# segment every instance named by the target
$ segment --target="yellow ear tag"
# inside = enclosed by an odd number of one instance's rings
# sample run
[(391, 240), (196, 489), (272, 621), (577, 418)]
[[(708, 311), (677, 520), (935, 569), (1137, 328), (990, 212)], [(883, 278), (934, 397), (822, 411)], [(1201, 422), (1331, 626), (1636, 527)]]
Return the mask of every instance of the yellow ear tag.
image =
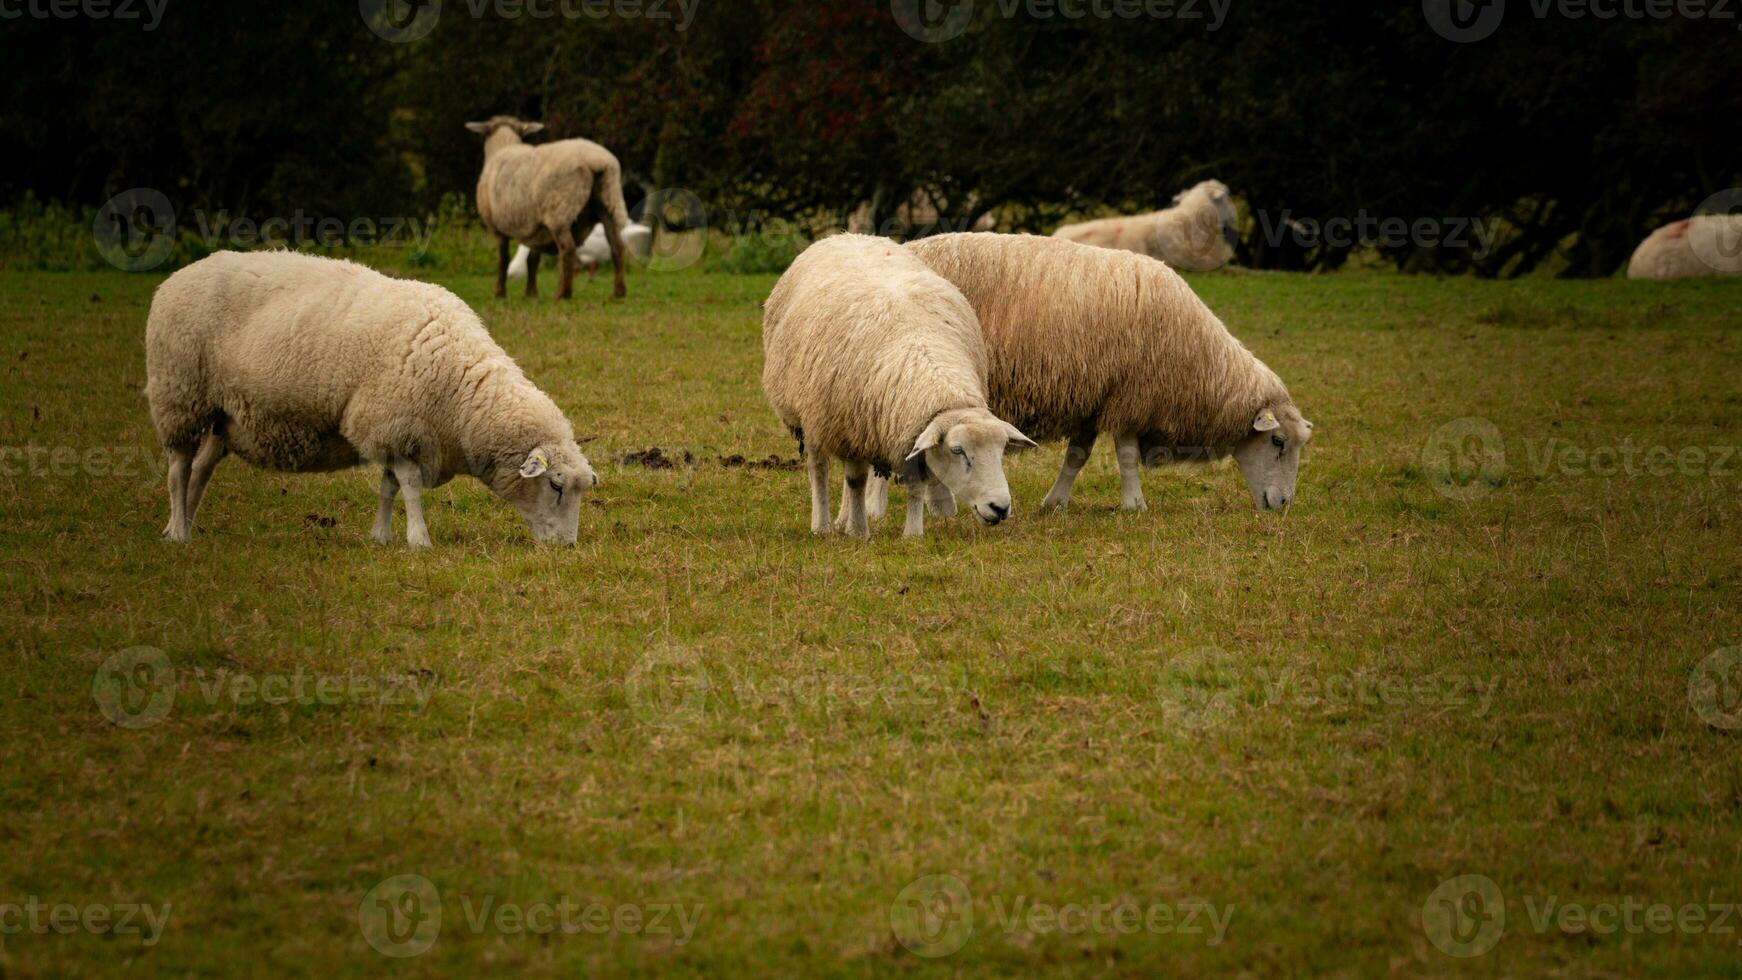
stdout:
[(550, 464), (548, 457), (543, 450), (534, 450), (532, 457), (540, 466), (548, 469)]

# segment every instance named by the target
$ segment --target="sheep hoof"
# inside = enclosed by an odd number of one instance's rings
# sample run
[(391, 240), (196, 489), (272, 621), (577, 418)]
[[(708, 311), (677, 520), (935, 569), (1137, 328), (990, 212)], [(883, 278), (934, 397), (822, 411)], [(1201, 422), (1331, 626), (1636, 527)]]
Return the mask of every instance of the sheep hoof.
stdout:
[(1146, 502), (1142, 499), (1132, 502), (1123, 502), (1120, 508), (1122, 512), (1131, 513), (1143, 512), (1148, 510)]
[(385, 531), (376, 528), (371, 534), (371, 539), (376, 543), (383, 546), (390, 546), (394, 544), (394, 538), (390, 529)]
[(1051, 512), (1053, 511), (1062, 512), (1066, 510), (1068, 506), (1068, 498), (1055, 498), (1049, 495), (1040, 503), (1040, 509), (1044, 512)]
[(425, 533), (420, 535), (412, 535), (408, 537), (408, 544), (413, 549), (422, 549), (432, 547), (432, 541), (428, 534)]

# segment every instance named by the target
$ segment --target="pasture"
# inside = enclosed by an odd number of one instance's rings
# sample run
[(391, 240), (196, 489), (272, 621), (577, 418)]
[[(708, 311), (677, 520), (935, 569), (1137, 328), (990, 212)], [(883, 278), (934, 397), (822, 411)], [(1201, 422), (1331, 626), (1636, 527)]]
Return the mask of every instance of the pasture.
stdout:
[[(0, 974), (407, 972), (838, 975), (1448, 974), (1712, 975), (1736, 970), (1742, 885), (1742, 717), (1724, 650), (1742, 646), (1742, 283), (1435, 279), (1366, 272), (1324, 276), (1231, 272), (1190, 277), (1232, 331), (1282, 375), (1317, 430), (1287, 515), (1258, 515), (1235, 468), (1146, 471), (1147, 514), (1118, 514), (1117, 468), (1103, 438), (1065, 515), (1036, 513), (1064, 450), (1054, 443), (1010, 462), (1015, 517), (996, 529), (934, 518), (923, 541), (899, 538), (901, 490), (870, 544), (808, 534), (804, 473), (760, 391), (759, 305), (774, 276), (635, 272), (625, 302), (583, 279), (573, 303), (490, 298), (491, 277), (441, 275), (572, 419), (602, 483), (584, 506), (578, 548), (538, 549), (515, 512), (465, 477), (426, 496), (434, 550), (370, 543), (376, 473), (281, 476), (230, 459), (218, 471), (190, 547), (159, 541), (167, 506), (143, 395), (142, 329), (156, 274), (0, 271), (0, 719), (3, 729), (0, 902), (153, 907), (165, 919), (152, 939), (28, 925), (0, 934)], [(1436, 888), (1467, 874), (1490, 878), (1505, 903), (1498, 934), (1435, 926)]]

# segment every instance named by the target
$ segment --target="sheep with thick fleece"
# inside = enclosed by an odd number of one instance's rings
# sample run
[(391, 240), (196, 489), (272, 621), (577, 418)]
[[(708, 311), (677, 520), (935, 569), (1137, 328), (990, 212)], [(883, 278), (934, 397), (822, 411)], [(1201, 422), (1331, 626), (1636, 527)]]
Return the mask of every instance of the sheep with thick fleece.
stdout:
[[(596, 226), (579, 248), (577, 256), (580, 265), (587, 270), (590, 279), (600, 264), (611, 257), (610, 248), (602, 225)], [(623, 242), (630, 255), (643, 263), (651, 256), (653, 233), (648, 225), (632, 222), (623, 228), (621, 233)], [(524, 245), (519, 245), (507, 271), (508, 279), (522, 279), (528, 277), (529, 259), (533, 251)]]
[(1742, 275), (1742, 214), (1704, 214), (1672, 223), (1656, 230), (1639, 245), (1630, 260), (1626, 274), (1629, 279), (1651, 279), (1660, 280), (1727, 275)]
[(466, 123), (467, 128), (485, 136), (485, 158), (475, 197), (482, 223), (498, 237), (498, 279), (495, 296), (505, 296), (511, 239), (529, 247), (526, 296), (535, 296), (539, 251), (553, 247), (559, 256), (562, 279), (557, 298), (571, 299), (579, 243), (595, 224), (602, 224), (615, 269), (613, 297), (625, 297), (623, 228), (629, 223), (618, 159), (604, 147), (585, 139), (570, 139), (534, 146), (523, 143), (523, 136), (542, 131), (544, 124), (499, 115), (486, 121)]
[[(980, 328), (963, 295), (898, 246), (885, 239), (843, 233), (809, 246), (779, 279), (765, 304), (763, 323), (763, 386), (779, 418), (800, 441), (811, 483), (813, 532), (829, 534), (828, 459), (841, 459), (847, 476), (847, 533), (869, 537), (864, 494), (870, 472), (899, 472), (909, 486), (941, 484), (987, 525), (1007, 518), (1012, 505), (1002, 463), (1006, 449), (1034, 445), (1025, 435), (987, 410), (984, 383), (986, 356)], [(906, 534), (923, 535), (923, 509), (909, 505)]]
[(383, 469), (373, 538), (391, 543), (393, 499), (404, 494), (409, 544), (430, 545), (420, 493), (466, 471), (521, 511), (537, 540), (575, 543), (580, 496), (598, 482), (561, 411), (494, 342), (474, 312), (451, 292), (430, 284), (389, 278), (358, 264), (290, 252), (219, 252), (178, 271), (159, 286), (152, 301), (146, 332), (147, 393), (154, 427), (169, 458), (170, 519), (164, 537), (186, 542), (213, 469), (229, 451), (255, 466), (287, 472), (325, 472), (371, 463)]
[(1312, 433), (1279, 377), (1238, 342), (1181, 278), (1165, 264), (1135, 253), (1087, 247), (1054, 238), (989, 234), (953, 234), (924, 239), (902, 246), (963, 292), (979, 319), (988, 351), (987, 394), (990, 408), (1039, 440), (1069, 439), (1066, 460), (1042, 508), (1064, 508), (1098, 433), (1112, 433), (1121, 475), (1123, 510), (1144, 510), (1139, 465), (1212, 460), (1232, 456), (1240, 465), (1258, 510), (1280, 510), (1294, 499), (1300, 454)]
[(1062, 226), (1054, 232), (1054, 237), (1089, 245), (1144, 254), (1186, 271), (1201, 272), (1217, 270), (1232, 260), (1238, 239), (1234, 229), (1237, 216), (1227, 186), (1219, 181), (1209, 179), (1176, 196), (1172, 208), (1145, 214), (1107, 218)]

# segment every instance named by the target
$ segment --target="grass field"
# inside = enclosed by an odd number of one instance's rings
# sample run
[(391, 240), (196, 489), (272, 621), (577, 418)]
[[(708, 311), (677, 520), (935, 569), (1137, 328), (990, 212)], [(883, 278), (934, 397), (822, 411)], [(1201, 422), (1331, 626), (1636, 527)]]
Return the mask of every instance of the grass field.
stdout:
[[(160, 542), (167, 506), (142, 393), (144, 316), (158, 276), (0, 271), (0, 720), (6, 732), (0, 776), (0, 975), (483, 972), (760, 975), (1448, 974), (1717, 975), (1742, 969), (1742, 673), (1722, 651), (1742, 646), (1742, 281), (1663, 284), (1220, 273), (1193, 281), (1234, 332), (1281, 373), (1317, 429), (1288, 515), (1256, 515), (1236, 470), (1149, 471), (1147, 514), (1120, 515), (1111, 447), (1100, 444), (1067, 515), (1035, 513), (1063, 452), (1055, 445), (1012, 462), (1016, 518), (995, 529), (935, 519), (920, 542), (885, 520), (870, 544), (809, 536), (803, 473), (755, 462), (796, 453), (759, 393), (759, 305), (774, 277), (638, 273), (615, 305), (601, 279), (570, 304), (490, 298), (485, 276), (444, 277), (573, 420), (602, 479), (573, 550), (538, 549), (513, 510), (465, 479), (428, 495), (433, 551), (373, 546), (374, 473), (286, 477), (228, 461), (217, 473), (192, 546)], [(674, 467), (623, 460), (657, 446)]]

